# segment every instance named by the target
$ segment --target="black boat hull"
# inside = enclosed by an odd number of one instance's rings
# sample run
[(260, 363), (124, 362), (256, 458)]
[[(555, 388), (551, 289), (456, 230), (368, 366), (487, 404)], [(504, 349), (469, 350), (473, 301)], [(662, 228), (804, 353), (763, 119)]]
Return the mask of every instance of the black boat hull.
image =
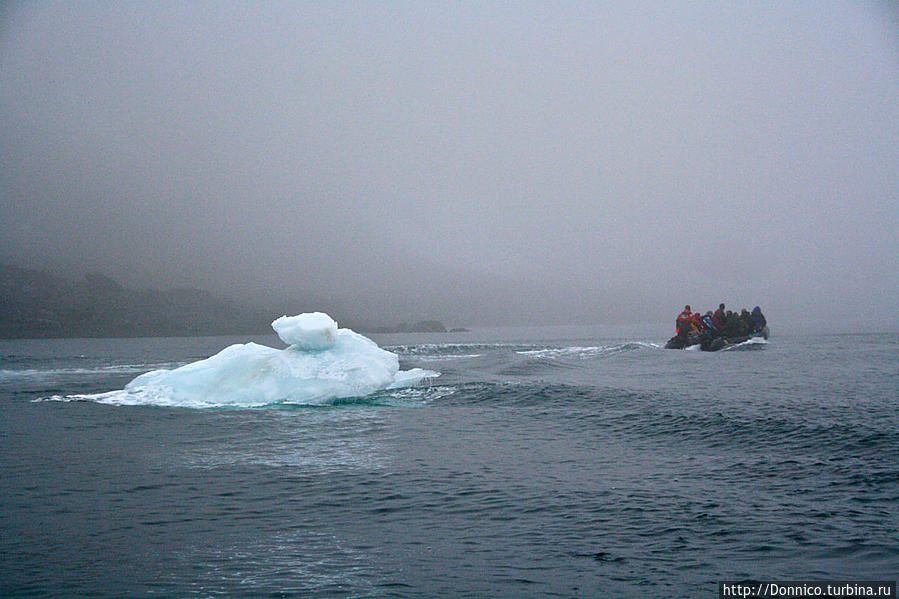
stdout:
[(766, 325), (762, 330), (751, 334), (737, 337), (726, 337), (722, 336), (714, 337), (703, 336), (698, 334), (691, 335), (686, 338), (676, 336), (669, 339), (665, 345), (665, 349), (685, 349), (699, 344), (700, 351), (717, 351), (726, 347), (740, 344), (754, 338), (761, 338), (767, 340), (769, 336), (769, 330)]

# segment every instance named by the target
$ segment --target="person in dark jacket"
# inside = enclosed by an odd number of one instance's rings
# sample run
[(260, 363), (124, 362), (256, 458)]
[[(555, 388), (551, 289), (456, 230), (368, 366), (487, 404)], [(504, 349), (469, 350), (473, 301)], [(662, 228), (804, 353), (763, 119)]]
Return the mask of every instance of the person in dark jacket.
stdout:
[(753, 329), (753, 322), (751, 318), (750, 312), (745, 308), (741, 309), (740, 319), (744, 324), (746, 332), (743, 334), (750, 334)]
[(727, 313), (725, 325), (725, 336), (731, 338), (744, 336), (748, 334), (748, 328), (741, 318), (740, 315), (734, 312), (728, 311)]
[(757, 332), (762, 331), (767, 324), (766, 320), (764, 316), (761, 311), (759, 306), (754, 307), (750, 316), (753, 326), (753, 332)]

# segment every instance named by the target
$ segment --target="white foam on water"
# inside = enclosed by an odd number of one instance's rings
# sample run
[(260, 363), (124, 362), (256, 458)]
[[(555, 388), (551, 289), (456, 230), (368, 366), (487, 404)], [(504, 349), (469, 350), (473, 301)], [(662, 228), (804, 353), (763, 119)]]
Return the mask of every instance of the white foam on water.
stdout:
[(151, 369), (166, 368), (173, 368), (182, 364), (167, 362), (165, 363), (143, 364), (128, 364), (99, 366), (92, 368), (66, 368), (44, 369), (0, 369), (0, 382), (11, 380), (42, 379), (51, 379), (62, 377), (72, 377), (137, 373), (145, 372)]
[(721, 351), (748, 350), (760, 349), (764, 346), (768, 344), (767, 340), (761, 337), (753, 337), (743, 342), (738, 344), (726, 346)]
[(428, 362), (448, 361), (470, 359), (483, 357), (483, 354), (448, 354), (444, 355), (428, 355), (416, 356), (417, 361)]
[(619, 344), (602, 346), (577, 346), (516, 351), (517, 354), (540, 358), (564, 358), (568, 357), (579, 358), (587, 358), (612, 354), (641, 349), (658, 349), (663, 347), (657, 344), (645, 342), (634, 341)]

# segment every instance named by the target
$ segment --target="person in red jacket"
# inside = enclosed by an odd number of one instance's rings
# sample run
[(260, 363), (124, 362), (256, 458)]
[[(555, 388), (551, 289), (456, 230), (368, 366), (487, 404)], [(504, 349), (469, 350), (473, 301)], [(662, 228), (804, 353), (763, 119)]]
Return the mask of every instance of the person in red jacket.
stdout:
[(701, 320), (703, 316), (701, 312), (695, 312), (691, 314), (689, 319), (689, 323), (693, 330), (697, 331), (701, 331), (703, 327), (702, 321)]
[(676, 319), (676, 332), (678, 336), (685, 336), (691, 330), (689, 322), (692, 314), (690, 305), (686, 305), (683, 311)]
[(725, 303), (720, 303), (718, 309), (714, 313), (713, 318), (715, 321), (715, 323), (719, 330), (723, 329), (726, 321)]

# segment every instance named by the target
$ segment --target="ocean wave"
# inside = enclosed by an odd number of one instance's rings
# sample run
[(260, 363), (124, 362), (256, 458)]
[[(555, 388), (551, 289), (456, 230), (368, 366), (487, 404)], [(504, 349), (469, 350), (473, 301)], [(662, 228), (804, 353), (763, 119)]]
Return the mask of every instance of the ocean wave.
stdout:
[(651, 410), (643, 410), (638, 418), (629, 418), (619, 424), (623, 432), (658, 439), (663, 438), (673, 441), (698, 442), (713, 447), (732, 447), (743, 446), (755, 449), (787, 446), (793, 450), (817, 453), (823, 451), (844, 457), (881, 451), (899, 451), (899, 434), (891, 430), (879, 430), (869, 425), (863, 426), (851, 422), (829, 423), (806, 419), (800, 413), (794, 418), (742, 414), (737, 415), (720, 412), (683, 414)]
[(0, 382), (9, 381), (18, 381), (30, 379), (51, 379), (57, 377), (75, 377), (141, 373), (158, 369), (168, 369), (175, 368), (184, 364), (183, 362), (167, 362), (163, 363), (151, 363), (104, 365), (92, 367), (79, 367), (36, 369), (32, 368), (26, 369), (0, 369)]
[(604, 405), (617, 405), (622, 402), (631, 403), (639, 400), (639, 394), (621, 389), (559, 383), (540, 382), (473, 382), (453, 386), (453, 393), (443, 396), (452, 404), (465, 404), (514, 405), (523, 407), (545, 405), (565, 406)]
[(460, 360), (480, 358), (484, 356), (484, 354), (473, 353), (475, 354), (448, 354), (426, 355), (419, 355), (415, 356), (415, 359), (422, 362), (431, 362)]
[(555, 358), (560, 357), (589, 358), (639, 350), (652, 349), (661, 349), (663, 345), (647, 342), (632, 341), (618, 344), (597, 346), (580, 346), (556, 347), (522, 350), (516, 351), (517, 354), (541, 358)]
[(262, 398), (257, 401), (248, 400), (238, 405), (225, 400), (218, 401), (214, 399), (198, 400), (188, 402), (173, 399), (164, 392), (141, 389), (131, 390), (127, 389), (98, 393), (55, 395), (34, 399), (33, 403), (50, 402), (90, 402), (114, 406), (150, 406), (168, 408), (211, 409), (240, 409), (326, 407), (353, 406), (379, 406), (412, 407), (424, 405), (452, 395), (457, 392), (457, 388), (452, 386), (434, 386), (426, 384), (420, 386), (412, 386), (382, 391), (359, 397), (347, 397), (304, 401), (293, 399), (287, 399), (272, 401)]
[(446, 356), (474, 357), (489, 351), (506, 350), (512, 351), (536, 348), (541, 346), (533, 344), (509, 343), (450, 343), (440, 344), (426, 343), (420, 344), (386, 346), (383, 348), (397, 354), (402, 357), (412, 357), (427, 356), (431, 357)]
[(453, 395), (458, 392), (458, 388), (454, 386), (428, 386), (424, 387), (408, 387), (403, 389), (399, 389), (383, 395), (376, 394), (374, 397), (381, 397), (387, 405), (402, 406), (408, 406), (412, 405), (416, 406), (425, 405)]

